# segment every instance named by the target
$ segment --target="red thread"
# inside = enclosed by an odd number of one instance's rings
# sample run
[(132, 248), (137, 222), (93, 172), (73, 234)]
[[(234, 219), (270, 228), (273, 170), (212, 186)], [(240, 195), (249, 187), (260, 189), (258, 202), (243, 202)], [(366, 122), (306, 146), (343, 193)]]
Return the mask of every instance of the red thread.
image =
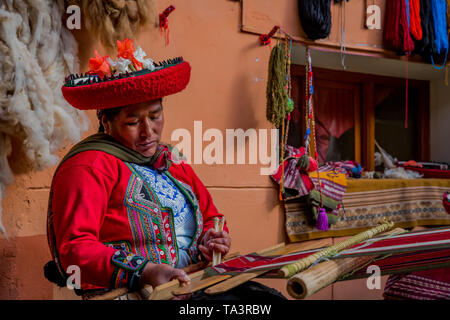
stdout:
[(386, 2), (386, 19), (383, 38), (386, 44), (394, 49), (399, 51), (408, 53), (414, 51), (414, 43), (411, 37), (408, 24), (408, 20), (406, 12), (406, 5), (405, 0), (391, 0)]
[(417, 40), (421, 40), (423, 35), (422, 30), (420, 14), (420, 0), (409, 0), (410, 2), (410, 30), (413, 37)]
[(405, 129), (407, 129), (408, 125), (408, 90), (409, 66), (409, 57), (407, 54), (406, 59), (407, 57), (406, 66), (406, 96), (405, 101), (406, 99), (405, 108)]

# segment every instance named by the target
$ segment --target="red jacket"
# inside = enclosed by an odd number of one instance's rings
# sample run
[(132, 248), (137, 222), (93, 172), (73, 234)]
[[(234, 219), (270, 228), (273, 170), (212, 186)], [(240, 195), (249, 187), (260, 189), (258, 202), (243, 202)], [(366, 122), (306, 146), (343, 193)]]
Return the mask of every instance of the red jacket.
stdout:
[[(128, 285), (132, 274), (140, 269), (149, 261), (155, 263), (166, 263), (175, 266), (178, 253), (172, 215), (169, 209), (160, 207), (157, 197), (130, 164), (101, 151), (84, 151), (66, 160), (58, 169), (52, 182), (51, 202), (54, 236), (54, 256), (64, 272), (71, 264), (80, 267), (82, 288), (86, 289), (95, 287), (110, 288), (120, 287)], [(223, 217), (216, 208), (208, 191), (187, 163), (173, 164), (169, 167), (168, 174), (193, 205), (197, 222), (197, 230), (189, 251), (193, 262), (197, 262), (198, 254), (197, 244), (207, 230), (213, 227), (213, 217)]]

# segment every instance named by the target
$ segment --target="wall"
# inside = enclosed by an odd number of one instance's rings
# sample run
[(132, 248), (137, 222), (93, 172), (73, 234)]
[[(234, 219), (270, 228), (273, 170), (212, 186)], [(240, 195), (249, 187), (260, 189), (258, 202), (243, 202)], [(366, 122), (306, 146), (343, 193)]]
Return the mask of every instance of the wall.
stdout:
[[(185, 0), (157, 1), (157, 13), (172, 4), (177, 8), (170, 16), (170, 43), (166, 48), (158, 28), (148, 25), (137, 37), (136, 42), (155, 60), (182, 55), (192, 66), (191, 82), (184, 92), (166, 98), (164, 102), (166, 122), (163, 140), (170, 142), (171, 133), (177, 128), (186, 128), (193, 134), (194, 121), (201, 119), (204, 131), (209, 128), (217, 128), (224, 134), (226, 129), (271, 129), (265, 118), (265, 95), (268, 61), (271, 49), (259, 45), (257, 36), (239, 32), (240, 16), (240, 3), (235, 1)], [(43, 276), (42, 267), (50, 258), (46, 238), (46, 209), (50, 183), (54, 167), (42, 172), (28, 173), (21, 159), (23, 155), (15, 153), (10, 160), (14, 165), (15, 183), (7, 188), (6, 195), (2, 203), (4, 213), (3, 220), (10, 239), (0, 238), (0, 299), (32, 299), (73, 298), (69, 293), (54, 288)], [(260, 175), (260, 165), (216, 165), (194, 164), (194, 169), (210, 191), (217, 207), (226, 215), (233, 240), (231, 251), (245, 253), (258, 250), (285, 241), (283, 225), (284, 221), (282, 209), (279, 205), (277, 189), (268, 176)], [(380, 291), (368, 292), (363, 281), (351, 281), (331, 286), (313, 297), (326, 299), (337, 298), (370, 298), (377, 299), (381, 297)], [(105, 53), (89, 32), (84, 29), (74, 32), (79, 44), (81, 70), (86, 72), (88, 58), (94, 55), (94, 49), (98, 48), (101, 55)], [(285, 280), (261, 280), (284, 292)], [(88, 112), (92, 124), (86, 135), (95, 132), (97, 125), (94, 112)], [(393, 62), (376, 60), (383, 65), (397, 65), (398, 61)], [(448, 116), (448, 109), (441, 107), (432, 107)], [(59, 151), (59, 155), (64, 155), (70, 145)], [(432, 148), (432, 153), (440, 156), (438, 148)], [(437, 132), (445, 130), (439, 121)], [(445, 88), (438, 87), (439, 98)], [(357, 64), (355, 71), (362, 72)]]

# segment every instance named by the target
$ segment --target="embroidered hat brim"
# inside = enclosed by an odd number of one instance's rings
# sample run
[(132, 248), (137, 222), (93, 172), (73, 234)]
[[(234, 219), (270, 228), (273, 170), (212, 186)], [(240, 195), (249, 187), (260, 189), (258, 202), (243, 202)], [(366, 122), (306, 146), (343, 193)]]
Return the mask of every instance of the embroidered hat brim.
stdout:
[(85, 76), (71, 75), (66, 78), (66, 82), (62, 87), (62, 93), (65, 99), (74, 107), (81, 110), (98, 109), (105, 109), (112, 108), (134, 104), (161, 98), (181, 91), (185, 89), (190, 79), (191, 66), (181, 58), (178, 58), (157, 64), (155, 70), (144, 69), (139, 71), (102, 78), (96, 75), (90, 75), (86, 74)]

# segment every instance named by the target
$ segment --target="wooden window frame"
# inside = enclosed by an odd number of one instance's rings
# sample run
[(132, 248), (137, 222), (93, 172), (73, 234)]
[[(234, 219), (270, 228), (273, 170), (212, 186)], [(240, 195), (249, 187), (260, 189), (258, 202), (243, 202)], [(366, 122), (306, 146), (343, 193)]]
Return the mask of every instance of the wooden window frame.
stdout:
[[(366, 169), (371, 171), (375, 169), (374, 161), (375, 145), (375, 88), (377, 84), (388, 85), (405, 88), (406, 78), (401, 78), (328, 69), (313, 67), (313, 85), (315, 80), (320, 79), (339, 82), (353, 83), (360, 86), (359, 102), (360, 108), (359, 114), (355, 109), (355, 160), (361, 163)], [(420, 90), (418, 105), (417, 124), (418, 128), (416, 138), (418, 142), (418, 155), (419, 159), (413, 159), (419, 161), (429, 161), (430, 153), (430, 81), (422, 80), (408, 79), (408, 91), (416, 90)], [(296, 107), (300, 107), (301, 115), (303, 110), (304, 104), (301, 98), (305, 89), (300, 87), (301, 79), (305, 78), (305, 66), (292, 64), (291, 69), (292, 91), (294, 102)]]

